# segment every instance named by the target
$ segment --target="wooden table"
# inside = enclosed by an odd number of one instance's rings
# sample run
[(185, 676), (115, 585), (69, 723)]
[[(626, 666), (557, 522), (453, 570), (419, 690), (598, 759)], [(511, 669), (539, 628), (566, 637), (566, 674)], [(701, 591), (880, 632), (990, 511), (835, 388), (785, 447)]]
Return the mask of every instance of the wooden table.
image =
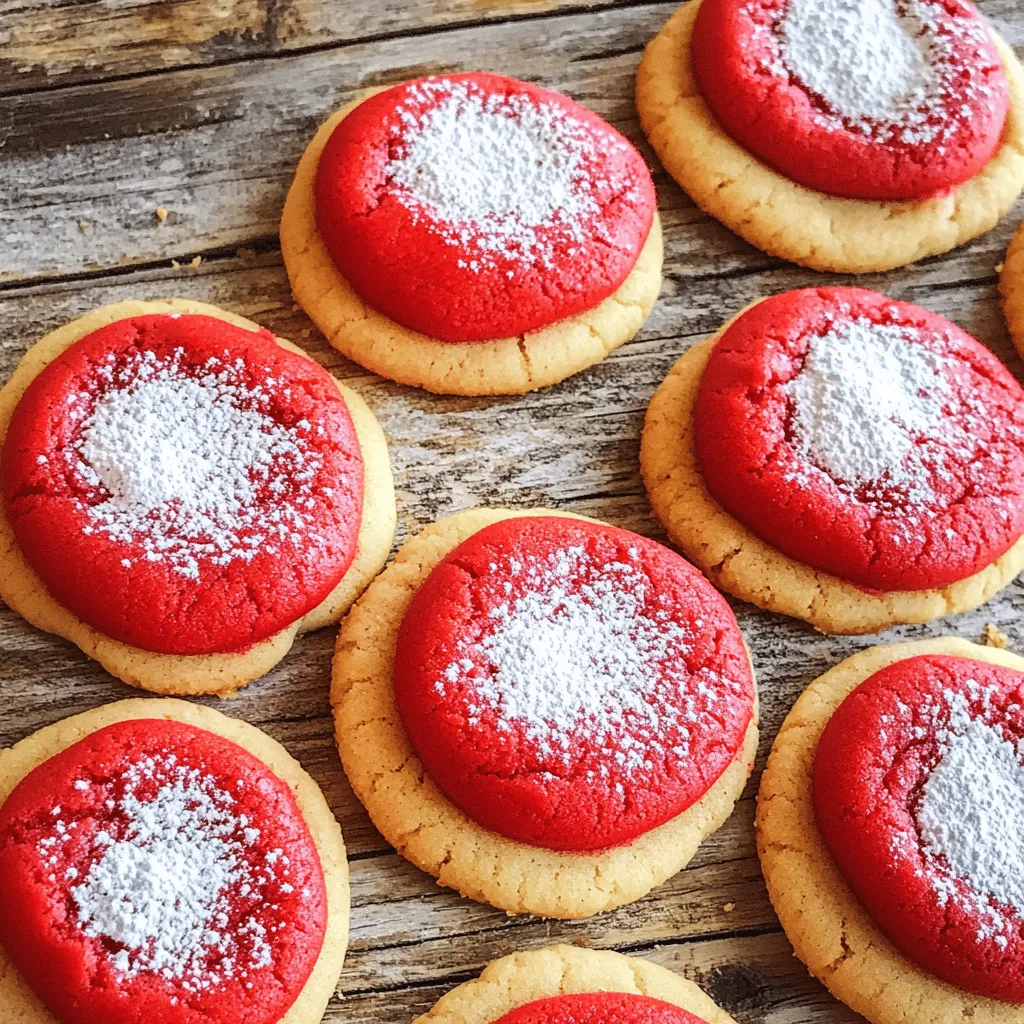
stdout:
[[(523, 398), (480, 400), (437, 397), (380, 380), (334, 353), (292, 302), (277, 243), (278, 216), (294, 166), (319, 121), (362, 89), (425, 74), (472, 69), (496, 70), (562, 90), (607, 118), (645, 148), (633, 106), (633, 77), (642, 50), (676, 4), (625, 0), (88, 0), (9, 0), (0, 6), (0, 374), (4, 380), (36, 337), (95, 306), (127, 298), (190, 296), (242, 313), (302, 345), (367, 399), (388, 434), (398, 493), (400, 539), (440, 516), (476, 505), (548, 505), (588, 514), (658, 537), (638, 472), (638, 437), (647, 400), (679, 354), (754, 297), (830, 279), (765, 256), (698, 211), (662, 171), (655, 173), (667, 239), (662, 300), (638, 337), (600, 365), (557, 386)], [(326, 1021), (403, 1024), (498, 955), (561, 941), (639, 953), (694, 978), (742, 1022), (845, 1022), (859, 1020), (806, 975), (779, 929), (760, 877), (752, 830), (757, 773), (729, 822), (703, 846), (691, 866), (641, 901), (586, 923), (511, 918), (442, 889), (395, 854), (377, 833), (347, 787), (332, 741), (327, 689), (334, 629), (304, 637), (279, 667), (221, 708), (257, 724), (282, 741), (320, 783), (343, 825), (353, 876), (352, 939), (348, 961)], [(65, 716), (133, 694), (72, 646), (36, 631), (7, 609), (0, 609), (0, 745)], [(858, 281), (957, 320), (1017, 369), (997, 304), (996, 270), (1023, 205), (995, 231), (946, 257)], [(796, 695), (815, 675), (874, 640), (823, 637), (800, 624), (738, 604), (736, 609), (758, 669), (764, 720), (759, 766)], [(954, 633), (976, 641), (991, 622), (1021, 645), (1024, 586), (1017, 582), (985, 608), (930, 626), (891, 630), (882, 640)], [(1024, 8), (1015, 0), (980, 0), (999, 32), (1024, 56)]]

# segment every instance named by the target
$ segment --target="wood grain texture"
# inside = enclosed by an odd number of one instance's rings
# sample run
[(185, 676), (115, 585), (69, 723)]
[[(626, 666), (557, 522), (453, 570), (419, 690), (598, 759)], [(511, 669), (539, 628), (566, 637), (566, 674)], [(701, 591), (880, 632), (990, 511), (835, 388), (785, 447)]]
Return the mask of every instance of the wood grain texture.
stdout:
[[(442, 515), (479, 504), (550, 505), (591, 515), (660, 538), (642, 490), (636, 457), (646, 402), (678, 355), (753, 298), (798, 286), (851, 282), (780, 263), (752, 249), (698, 211), (663, 173), (656, 171), (666, 235), (666, 278), (662, 298), (638, 338), (589, 371), (535, 395), (503, 399), (440, 398), (382, 381), (334, 353), (292, 301), (276, 244), (277, 219), (294, 164), (320, 119), (360, 88), (435, 70), (481, 67), (520, 75), (569, 92), (638, 139), (631, 82), (641, 48), (675, 6), (671, 3), (478, 4), (477, 0), (420, 0), (354, 5), (345, 0), (127, 2), (92, 0), (69, 5), (25, 0), (0, 7), (0, 93), (20, 93), (4, 101), (0, 122), (0, 379), (5, 379), (34, 338), (95, 306), (125, 298), (185, 295), (237, 311), (296, 341), (368, 399), (389, 437), (398, 493), (399, 538)], [(844, 1024), (857, 1020), (805, 974), (779, 930), (762, 884), (751, 836), (756, 775), (730, 821), (703, 846), (692, 865), (642, 901), (586, 923), (511, 918), (440, 889), (388, 848), (348, 789), (333, 746), (327, 694), (333, 630), (303, 637), (280, 667), (219, 708), (259, 725), (285, 744), (322, 786), (343, 827), (351, 858), (354, 903), (351, 956), (326, 1020), (351, 1024), (404, 1024), (496, 956), (561, 940), (638, 953), (695, 978), (743, 1024)], [(35, 631), (0, 606), (0, 745), (60, 718), (130, 694), (70, 645)], [(994, 274), (1024, 204), (994, 231), (955, 253), (894, 273), (857, 280), (955, 319), (1021, 374), (999, 314)], [(764, 721), (759, 767), (784, 716), (804, 685), (835, 662), (875, 641), (870, 638), (828, 638), (798, 623), (735, 604), (759, 677)], [(988, 606), (946, 622), (891, 630), (882, 641), (953, 633), (976, 641), (991, 622), (1024, 651), (1024, 586), (1018, 581)], [(1024, 54), (1024, 13), (1013, 0), (981, 2), (1006, 38)], [(169, 18), (194, 18), (198, 36), (222, 16), (225, 30), (169, 51)], [(274, 10), (292, 13), (303, 32), (270, 40), (256, 24)], [(203, 253), (197, 269), (170, 264)], [(402, 38), (347, 43), (397, 32)], [(157, 206), (171, 211), (164, 224), (154, 217)], [(103, 82), (110, 75), (138, 75), (129, 81)], [(34, 65), (31, 39), (43, 40)], [(308, 28), (317, 10), (324, 23)]]
[(194, 67), (282, 55), (299, 50), (336, 48), (357, 42), (423, 34), (451, 27), (516, 21), (566, 10), (600, 10), (615, 6), (632, 6), (643, 0), (90, 0), (69, 4), (30, 0), (0, 6), (0, 75), (4, 76), (0, 93), (52, 87), (182, 67)]

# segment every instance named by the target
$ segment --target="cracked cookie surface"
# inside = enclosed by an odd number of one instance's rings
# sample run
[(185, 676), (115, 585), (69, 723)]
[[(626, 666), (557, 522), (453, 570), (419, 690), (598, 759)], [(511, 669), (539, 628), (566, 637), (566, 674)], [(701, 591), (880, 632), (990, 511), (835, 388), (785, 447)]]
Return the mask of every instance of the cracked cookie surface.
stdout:
[[(336, 622), (386, 561), (394, 531), (395, 519), (394, 491), (384, 434), (372, 413), (359, 396), (335, 380), (347, 408), (362, 453), (364, 472), (361, 521), (354, 558), (338, 584), (317, 606), (268, 638), (240, 652), (186, 655), (154, 653), (108, 637), (79, 618), (54, 597), (20, 551), (6, 510), (0, 502), (0, 597), (34, 626), (68, 639), (124, 682), (159, 693), (196, 694), (227, 694), (266, 673), (287, 654), (297, 634)], [(216, 318), (251, 332), (262, 330), (255, 323), (207, 304), (178, 299), (148, 302), (130, 301), (101, 307), (44, 337), (31, 347), (0, 394), (0, 446), (4, 441), (17, 403), (35, 378), (76, 341), (104, 327), (126, 319), (157, 314), (197, 315)], [(300, 349), (278, 338), (276, 344), (307, 359)]]
[(657, 213), (634, 266), (621, 285), (599, 304), (541, 329), (511, 337), (455, 344), (415, 332), (366, 304), (337, 268), (316, 226), (315, 182), (321, 155), (339, 123), (363, 101), (342, 107), (323, 124), (301, 158), (285, 204), (280, 231), (282, 252), (295, 298), (333, 347), (363, 366), (393, 380), (443, 394), (480, 395), (519, 394), (550, 385), (598, 362), (635, 335), (650, 313), (660, 291), (663, 250), (661, 227)]
[(627, 956), (611, 951), (596, 951), (565, 944), (535, 951), (514, 953), (491, 963), (479, 977), (461, 985), (441, 998), (430, 1011), (418, 1018), (414, 1024), (495, 1024), (506, 1015), (537, 1001), (589, 993), (621, 993), (657, 1000), (693, 1015), (707, 1024), (735, 1024), (734, 1020), (695, 984), (665, 968), (638, 957)]
[(943, 4), (925, 0), (894, 4), (889, 0), (867, 0), (823, 6), (815, 0), (703, 0), (694, 27), (692, 59), (701, 93), (726, 133), (769, 166), (813, 191), (862, 200), (926, 200), (980, 173), (1000, 146), (1009, 102), (1005, 72), (989, 28), (970, 3)]
[(507, 838), (554, 850), (592, 853), (628, 843), (686, 810), (706, 794), (737, 754), (753, 715), (756, 688), (744, 644), (732, 610), (696, 569), (670, 549), (628, 531), (559, 516), (521, 516), (483, 528), (451, 552), (416, 591), (397, 637), (394, 681), (397, 704), (411, 742), (437, 786), (476, 822)]
[(696, 83), (690, 47), (700, 0), (689, 0), (671, 18), (648, 46), (638, 73), (636, 88), (637, 107), (644, 130), (665, 168), (700, 208), (765, 252), (818, 270), (859, 273), (891, 269), (949, 250), (991, 229), (1024, 189), (1024, 72), (1010, 48), (994, 36), (1009, 86), (1010, 108), (999, 150), (979, 173), (948, 192), (921, 201), (889, 202), (839, 198), (804, 187), (768, 167), (730, 137), (715, 120)]
[(1024, 390), (992, 352), (950, 321), (919, 307), (859, 288), (812, 288), (786, 292), (765, 299), (743, 314), (720, 336), (703, 375), (695, 416), (699, 462), (710, 491), (724, 507), (766, 541), (798, 561), (864, 587), (880, 591), (935, 589), (968, 578), (1005, 553), (1024, 533)]
[(902, 660), (922, 656), (969, 658), (1018, 671), (1024, 670), (1024, 659), (1008, 652), (950, 637), (873, 647), (843, 661), (810, 684), (793, 707), (776, 738), (758, 793), (757, 849), (773, 906), (798, 957), (837, 997), (873, 1024), (903, 1024), (908, 1020), (930, 1024), (957, 1024), (966, 1018), (981, 1024), (1006, 1024), (1020, 1019), (1020, 1007), (969, 993), (937, 978), (906, 958), (884, 934), (853, 891), (835, 863), (817, 823), (813, 794), (814, 760), (823, 731), (845, 698), (870, 676)]
[(339, 751), (351, 785), (381, 833), (401, 854), (442, 883), (469, 897), (512, 912), (564, 918), (585, 917), (636, 900), (685, 866), (705, 837), (717, 829), (730, 814), (751, 769), (757, 740), (756, 718), (749, 723), (734, 757), (704, 795), (686, 810), (623, 846), (597, 852), (560, 852), (508, 839), (479, 825), (444, 796), (419, 759), (404, 727), (395, 697), (395, 650), (399, 629), (416, 592), (437, 564), (453, 549), (485, 527), (515, 518), (564, 515), (545, 509), (517, 511), (479, 509), (458, 514), (429, 527), (407, 542), (346, 618), (338, 639), (333, 668), (332, 700)]
[(955, 987), (1009, 1003), (1024, 1004), (1024, 773), (1018, 751), (1024, 753), (1024, 672), (969, 658), (929, 655), (903, 659), (875, 673), (843, 701), (826, 726), (815, 754), (813, 789), (818, 826), (840, 870), (876, 922), (908, 958)]
[(923, 622), (978, 606), (1012, 581), (1024, 567), (1024, 538), (972, 576), (940, 588), (896, 591), (869, 591), (790, 557), (761, 538), (722, 507), (712, 495), (701, 471), (696, 442), (695, 413), (701, 384), (712, 350), (737, 317), (725, 324), (714, 336), (691, 347), (675, 364), (649, 404), (641, 444), (641, 470), (653, 510), (674, 544), (722, 590), (763, 608), (803, 619), (826, 633), (853, 634), (878, 632), (895, 624)]

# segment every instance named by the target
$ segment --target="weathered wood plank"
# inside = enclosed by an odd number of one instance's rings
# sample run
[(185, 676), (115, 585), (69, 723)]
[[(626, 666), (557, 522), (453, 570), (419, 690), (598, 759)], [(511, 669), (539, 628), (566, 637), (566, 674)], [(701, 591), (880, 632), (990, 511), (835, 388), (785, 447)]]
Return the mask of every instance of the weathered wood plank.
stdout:
[(417, 34), (458, 26), (508, 22), (568, 10), (598, 10), (616, 6), (631, 6), (637, 0), (380, 0), (357, 3), (350, 0), (182, 0), (87, 0), (69, 5), (29, 0), (0, 7), (0, 94), (148, 73), (163, 69), (228, 63), (316, 48), (324, 49), (392, 36)]
[[(697, 981), (742, 1024), (861, 1024), (863, 1019), (835, 1002), (821, 985), (809, 977), (794, 957), (782, 934), (769, 934), (650, 946), (641, 942), (627, 947), (631, 953), (642, 956)], [(459, 971), (444, 983), (373, 992), (353, 992), (342, 985), (343, 1002), (333, 1003), (324, 1021), (352, 1024), (404, 1024), (427, 1009), (454, 984), (474, 975), (485, 963), (481, 960), (458, 965)], [(600, 948), (601, 943), (584, 940), (586, 945)], [(549, 944), (542, 940), (530, 949)]]
[[(419, 34), (453, 27), (509, 22), (572, 10), (596, 11), (615, 7), (643, 6), (638, 0), (381, 0), (359, 4), (348, 0), (129, 0), (92, 0), (71, 4), (28, 0), (0, 6), (0, 95), (150, 73), (164, 69), (205, 66), (287, 54), (301, 50), (334, 48), (391, 36)], [(1013, 0), (991, 0), (983, 6), (998, 30), (1015, 45), (1024, 42), (1024, 34), (1013, 14)]]
[[(509, 23), (313, 53), (14, 97), (5, 102), (7, 123), (0, 200), (1, 277), (72, 272), (161, 259), (276, 237), (283, 197), (301, 152), (325, 115), (367, 86), (400, 81), (414, 75), (480, 66), (546, 82), (573, 95), (636, 133), (632, 96), (634, 71), (640, 51), (674, 6), (662, 3), (638, 8)], [(162, 224), (155, 214), (159, 207), (170, 212)]]
[[(586, 14), (572, 14), (411, 38), (242, 64), (153, 75), (133, 80), (16, 97), (5, 103), (0, 200), (0, 280), (92, 271), (231, 249), (255, 242), (272, 246), (285, 191), (299, 156), (322, 117), (364, 87), (403, 79), (413, 74), (483, 66), (540, 81), (571, 94), (603, 114), (643, 145), (633, 107), (633, 78), (639, 52), (673, 9), (672, 2)], [(687, 230), (675, 235), (694, 268), (767, 266), (772, 263), (702, 216), (663, 175), (662, 201), (668, 215)], [(989, 0), (992, 10), (1002, 10), (1024, 34), (1024, 14), (1011, 12), (1007, 0)], [(157, 208), (170, 211), (164, 223), (156, 217)]]

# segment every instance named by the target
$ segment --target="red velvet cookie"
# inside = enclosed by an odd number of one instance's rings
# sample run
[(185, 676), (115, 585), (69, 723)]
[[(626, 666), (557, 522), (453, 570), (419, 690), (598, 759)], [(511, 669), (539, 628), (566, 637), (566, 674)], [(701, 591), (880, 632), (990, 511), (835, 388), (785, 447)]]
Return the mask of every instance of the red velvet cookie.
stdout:
[(923, 656), (899, 661), (873, 675), (848, 696), (830, 720), (820, 740), (814, 764), (814, 799), (820, 828), (840, 870), (883, 931), (912, 961), (958, 988), (1013, 1003), (1024, 1002), (1024, 673), (966, 658)]
[(559, 93), (492, 74), (460, 74), (408, 82), (366, 99), (339, 122), (321, 155), (316, 182), (317, 229), (341, 274), (369, 305), (405, 326), (441, 341), (464, 342), (516, 336), (551, 324), (599, 304), (622, 284), (635, 264), (652, 225), (656, 202), (650, 173), (636, 148), (602, 119)]
[(38, 375), (18, 402), (0, 458), (0, 485), (19, 549), (54, 597), (78, 617), (110, 638), (150, 651), (186, 655), (242, 650), (280, 631), (320, 603), (340, 581), (356, 552), (362, 507), (362, 459), (352, 420), (332, 378), (312, 361), (279, 347), (268, 332), (255, 333), (208, 316), (169, 314), (122, 319), (77, 341)]
[(689, 808), (711, 788), (738, 752), (753, 714), (754, 682), (742, 638), (729, 606), (694, 568), (670, 550), (627, 531), (559, 516), (512, 518), (484, 528), (458, 546), (436, 566), (414, 596), (398, 633), (394, 674), (396, 701), (409, 737), (432, 779), (450, 800), (482, 826), (511, 839), (557, 850), (589, 851), (625, 844)]
[(517, 1008), (502, 1016), (495, 1024), (706, 1024), (703, 1020), (678, 1006), (646, 996), (615, 992), (564, 995), (538, 1000)]
[(0, 940), (17, 968), (49, 1009), (65, 1024), (276, 1024), (292, 1004), (312, 972), (324, 940), (327, 918), (326, 890), (316, 847), (288, 786), (240, 746), (209, 732), (173, 721), (137, 720), (103, 728), (45, 761), (18, 784), (0, 810)]
[(821, 192), (861, 200), (920, 200), (957, 186), (983, 169), (998, 148), (1009, 107), (1009, 90), (998, 49), (982, 17), (966, 0), (843, 0), (832, 4), (815, 0), (702, 0), (692, 38), (693, 68), (704, 98), (721, 127), (742, 146), (789, 179)]
[(824, 288), (789, 292), (763, 301), (740, 316), (718, 339), (702, 379), (696, 410), (696, 444), (702, 474), (714, 499), (757, 535), (793, 559), (866, 588), (891, 591), (939, 588), (974, 574), (1006, 552), (1024, 532), (1024, 390), (990, 351), (949, 321), (920, 308), (860, 289)]

